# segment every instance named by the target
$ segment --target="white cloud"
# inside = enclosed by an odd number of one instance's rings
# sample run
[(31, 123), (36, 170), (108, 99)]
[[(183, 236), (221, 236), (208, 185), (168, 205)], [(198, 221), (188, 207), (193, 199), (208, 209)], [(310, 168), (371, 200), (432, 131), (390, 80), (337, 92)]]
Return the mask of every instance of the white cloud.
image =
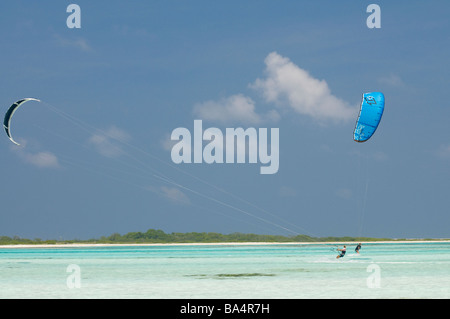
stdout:
[(390, 74), (390, 75), (383, 77), (381, 77), (378, 81), (381, 83), (388, 85), (392, 87), (404, 87), (405, 85), (403, 81), (398, 75), (394, 74)]
[(181, 204), (188, 204), (191, 202), (190, 201), (186, 194), (185, 194), (180, 190), (178, 188), (172, 187), (168, 187), (164, 186), (160, 188), (166, 198), (173, 202)]
[(57, 41), (58, 44), (63, 47), (74, 48), (84, 52), (89, 52), (93, 50), (91, 46), (88, 43), (86, 39), (80, 37), (71, 39), (67, 38), (64, 38), (56, 34), (55, 36), (54, 36)]
[(265, 59), (266, 69), (266, 77), (262, 79), (257, 79), (250, 87), (261, 91), (267, 102), (273, 102), (279, 105), (287, 105), (298, 113), (309, 116), (321, 122), (325, 120), (345, 120), (354, 119), (357, 106), (352, 107), (346, 102), (333, 95), (330, 90), (326, 81), (314, 78), (310, 74), (293, 63), (287, 58), (282, 56), (275, 52), (271, 52)]
[(170, 187), (164, 186), (158, 187), (150, 186), (146, 188), (152, 192), (157, 194), (165, 198), (174, 203), (184, 205), (189, 205), (191, 202), (188, 196), (183, 192), (179, 189), (175, 187)]
[(212, 100), (201, 103), (194, 106), (194, 113), (203, 120), (217, 121), (224, 124), (231, 123), (260, 124), (266, 121), (275, 121), (279, 119), (279, 114), (274, 109), (265, 114), (261, 115), (255, 112), (255, 102), (249, 97), (239, 94), (237, 94), (217, 101)]
[[(277, 106), (285, 106), (300, 114), (309, 116), (322, 124), (328, 120), (339, 121), (354, 120), (358, 112), (359, 105), (352, 106), (348, 103), (332, 94), (326, 81), (314, 78), (310, 74), (293, 63), (287, 58), (280, 55), (274, 51), (265, 58), (265, 78), (259, 78), (249, 87), (261, 92), (267, 103), (273, 103)], [(236, 94), (219, 100), (211, 100), (194, 105), (194, 114), (203, 120), (208, 120), (226, 124), (233, 123), (251, 124), (255, 125), (280, 120), (280, 114), (274, 109), (264, 114), (257, 112), (254, 100), (242, 94)]]
[(22, 154), (24, 159), (28, 162), (36, 166), (44, 168), (54, 168), (59, 167), (58, 159), (57, 158), (53, 153), (47, 152), (39, 152), (37, 153), (24, 153)]
[(99, 131), (93, 135), (89, 138), (88, 142), (95, 147), (95, 148), (101, 155), (112, 158), (113, 157), (117, 157), (124, 153), (118, 142), (127, 142), (130, 138), (129, 134), (122, 130), (112, 125), (108, 130), (104, 131)]
[(166, 134), (161, 140), (160, 142), (163, 149), (167, 151), (171, 151), (174, 145), (178, 143), (179, 142), (175, 140), (171, 140), (171, 136), (170, 134)]
[(27, 143), (25, 140), (20, 140), (21, 146), (17, 147), (18, 146), (12, 146), (11, 149), (25, 162), (41, 168), (56, 168), (60, 167), (59, 162), (57, 156), (50, 152), (44, 151), (34, 152), (26, 151), (25, 147)]

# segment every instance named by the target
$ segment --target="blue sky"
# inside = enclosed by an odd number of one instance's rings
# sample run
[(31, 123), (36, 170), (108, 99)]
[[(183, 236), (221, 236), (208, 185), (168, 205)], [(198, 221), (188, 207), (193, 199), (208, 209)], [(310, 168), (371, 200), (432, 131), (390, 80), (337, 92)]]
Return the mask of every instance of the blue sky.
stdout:
[[(153, 228), (171, 232), (245, 232), (288, 235), (305, 234), (316, 236), (429, 237), (449, 237), (450, 135), (448, 131), (449, 105), (445, 96), (450, 82), (450, 23), (448, 17), (450, 5), (447, 1), (315, 1), (76, 1), (81, 9), (81, 29), (69, 29), (66, 24), (68, 1), (9, 1), (0, 3), (1, 97), (4, 112), (14, 101), (26, 97), (40, 98), (43, 103), (29, 102), (14, 114), (13, 135), (22, 145), (13, 145), (5, 135), (0, 141), (3, 182), (1, 188), (0, 235), (40, 238), (84, 239)], [(279, 171), (271, 175), (259, 175), (260, 164), (174, 164), (171, 159), (170, 134), (175, 128), (184, 127), (192, 131), (195, 119), (202, 119), (204, 128), (280, 128)], [(352, 136), (362, 93), (381, 90), (386, 98), (386, 108), (379, 128), (371, 140), (364, 144), (354, 143)], [(381, 8), (381, 29), (368, 29), (366, 6), (376, 2)]]

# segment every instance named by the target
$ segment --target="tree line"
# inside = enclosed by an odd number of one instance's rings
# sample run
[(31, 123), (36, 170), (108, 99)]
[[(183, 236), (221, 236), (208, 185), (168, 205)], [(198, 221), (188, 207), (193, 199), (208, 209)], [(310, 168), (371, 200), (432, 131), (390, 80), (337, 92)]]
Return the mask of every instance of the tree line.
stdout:
[(349, 242), (372, 241), (394, 240), (386, 238), (350, 237), (351, 236), (339, 237), (313, 237), (305, 235), (286, 236), (278, 235), (270, 235), (246, 233), (238, 233), (224, 234), (213, 232), (195, 232), (181, 233), (177, 232), (167, 233), (161, 230), (149, 229), (145, 232), (130, 232), (122, 235), (118, 233), (114, 233), (109, 236), (103, 236), (97, 239), (80, 240), (76, 239), (70, 240), (59, 240), (53, 239), (49, 240), (21, 238), (17, 236), (12, 237), (4, 236), (0, 236), (0, 245), (15, 245), (20, 244), (24, 245), (41, 244), (59, 244), (82, 243), (102, 244), (141, 243), (195, 243), (244, 242), (278, 242), (282, 243), (295, 242)]

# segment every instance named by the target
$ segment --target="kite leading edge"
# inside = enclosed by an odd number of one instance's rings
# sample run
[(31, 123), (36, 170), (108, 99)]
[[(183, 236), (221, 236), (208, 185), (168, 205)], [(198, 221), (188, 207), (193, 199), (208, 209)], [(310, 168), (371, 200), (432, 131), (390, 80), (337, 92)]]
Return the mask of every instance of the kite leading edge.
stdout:
[(40, 102), (40, 100), (33, 98), (24, 98), (12, 104), (9, 108), (5, 114), (4, 121), (3, 125), (5, 130), (8, 137), (14, 144), (19, 145), (12, 137), (10, 130), (10, 125), (12, 117), (16, 110), (23, 104), (29, 101), (35, 101)]

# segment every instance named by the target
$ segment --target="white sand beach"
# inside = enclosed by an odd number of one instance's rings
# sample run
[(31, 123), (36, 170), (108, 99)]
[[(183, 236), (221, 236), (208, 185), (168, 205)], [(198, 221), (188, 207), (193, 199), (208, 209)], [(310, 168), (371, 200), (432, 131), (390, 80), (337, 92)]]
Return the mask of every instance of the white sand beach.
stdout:
[[(224, 245), (233, 246), (242, 245), (240, 246), (251, 245), (354, 245), (358, 242), (219, 242), (215, 243), (211, 242), (212, 243), (136, 243), (108, 244), (97, 243), (99, 244), (89, 243), (45, 244), (32, 244), (0, 245), (0, 248), (71, 248), (94, 247), (111, 247), (118, 246), (116, 247), (133, 246), (167, 246), (198, 245), (205, 246), (210, 245), (219, 246)], [(394, 241), (361, 241), (362, 244), (382, 244), (409, 243), (413, 244), (424, 243), (450, 243), (450, 239), (440, 239), (438, 240), (404, 240)]]

